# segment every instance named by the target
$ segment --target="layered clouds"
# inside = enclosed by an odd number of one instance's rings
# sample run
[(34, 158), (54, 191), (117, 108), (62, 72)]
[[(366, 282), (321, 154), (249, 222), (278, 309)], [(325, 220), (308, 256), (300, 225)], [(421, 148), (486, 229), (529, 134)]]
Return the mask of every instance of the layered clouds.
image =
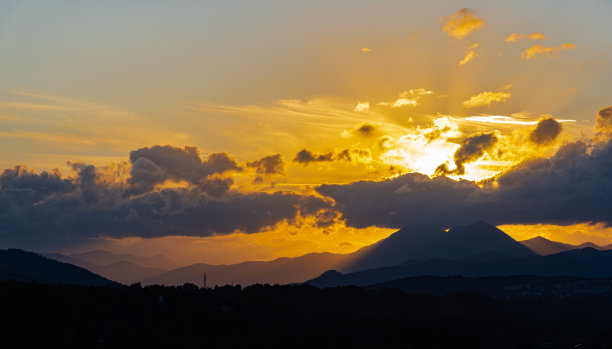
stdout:
[[(278, 191), (272, 193), (231, 189), (233, 182), (230, 174), (245, 171), (232, 157), (224, 153), (213, 153), (204, 161), (196, 147), (153, 146), (136, 150), (130, 153), (130, 162), (101, 167), (79, 163), (73, 164), (74, 176), (66, 178), (56, 171), (37, 173), (22, 166), (4, 170), (0, 176), (0, 236), (4, 245), (26, 241), (31, 245), (77, 244), (91, 238), (108, 237), (156, 237), (170, 235), (206, 236), (236, 232), (255, 233), (284, 222), (294, 224), (299, 217), (316, 217), (317, 224), (323, 226), (335, 218), (331, 209), (329, 200), (314, 196)], [(282, 158), (272, 155), (246, 164), (246, 168), (253, 168), (251, 176), (279, 174), (283, 169)]]
[(399, 228), (414, 223), (428, 223), (449, 226), (483, 220), (496, 224), (527, 224), (536, 223), (569, 224), (581, 222), (601, 222), (612, 226), (612, 196), (612, 142), (595, 149), (590, 154), (584, 142), (567, 143), (550, 159), (540, 158), (524, 162), (497, 177), (478, 184), (471, 181), (460, 180), (456, 181), (443, 176), (431, 178), (417, 173), (411, 173), (392, 179), (377, 182), (365, 181), (342, 185), (322, 185), (317, 190), (322, 194), (334, 199), (338, 210), (342, 213), (348, 225), (357, 227), (378, 226)]

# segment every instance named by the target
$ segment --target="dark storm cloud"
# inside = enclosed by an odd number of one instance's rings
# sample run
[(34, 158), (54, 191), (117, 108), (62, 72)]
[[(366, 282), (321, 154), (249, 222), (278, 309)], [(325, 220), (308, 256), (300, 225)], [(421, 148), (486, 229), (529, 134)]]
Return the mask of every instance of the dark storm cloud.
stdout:
[(394, 179), (378, 182), (360, 182), (344, 185), (322, 185), (317, 190), (322, 194), (334, 199), (338, 210), (343, 213), (348, 225), (356, 227), (379, 226), (398, 228), (415, 223), (427, 223), (449, 226), (483, 220), (496, 224), (520, 224), (537, 223), (570, 224), (581, 222), (602, 222), (612, 226), (612, 155), (612, 143), (596, 149), (590, 155), (584, 142), (576, 142), (564, 146), (551, 159), (538, 159), (523, 163), (497, 178), (496, 185), (491, 181), (479, 187), (476, 183), (464, 180), (455, 181), (445, 177), (429, 177), (415, 173), (407, 174)]
[(598, 113), (596, 119), (596, 123), (595, 128), (596, 136), (602, 140), (607, 140), (612, 138), (612, 106), (608, 106), (601, 109)]
[(368, 136), (372, 136), (375, 132), (376, 130), (376, 126), (372, 124), (363, 124), (356, 130), (357, 134), (368, 137)]
[[(156, 146), (149, 148), (143, 148), (131, 153), (131, 177), (125, 181), (107, 181), (110, 171), (83, 163), (71, 163), (75, 176), (65, 179), (57, 172), (45, 172), (38, 174), (22, 166), (4, 170), (0, 176), (0, 245), (7, 246), (23, 243), (29, 246), (60, 246), (72, 243), (77, 244), (92, 238), (106, 237), (155, 237), (171, 235), (209, 236), (213, 234), (227, 234), (237, 231), (256, 233), (283, 221), (294, 222), (297, 216), (316, 216), (320, 225), (330, 224), (336, 216), (329, 200), (318, 197), (284, 192), (269, 193), (259, 192), (240, 192), (229, 190), (234, 180), (222, 176), (223, 172), (241, 170), (231, 157), (222, 153), (212, 154), (207, 161), (200, 161), (197, 148), (185, 147)], [(277, 173), (284, 167), (281, 156), (269, 156), (252, 163), (261, 174)], [(168, 179), (186, 181), (193, 184), (186, 188), (153, 189), (152, 183), (160, 183)]]
[(0, 176), (0, 188), (3, 192), (12, 190), (15, 193), (23, 190), (31, 194), (35, 199), (41, 199), (53, 193), (66, 193), (75, 190), (75, 184), (71, 181), (67, 179), (62, 179), (59, 172), (44, 172), (37, 174), (33, 171), (22, 165), (18, 165), (13, 168), (5, 169)]
[(201, 190), (211, 196), (219, 198), (229, 191), (230, 188), (234, 181), (230, 178), (209, 178), (200, 181), (199, 186)]
[(334, 157), (332, 151), (326, 154), (322, 154), (318, 155), (306, 149), (303, 149), (297, 153), (293, 160), (294, 161), (306, 165), (312, 162), (326, 162), (333, 161)]
[(207, 161), (202, 160), (199, 150), (195, 147), (186, 146), (182, 148), (175, 147), (168, 145), (161, 146), (157, 145), (156, 146), (141, 148), (130, 153), (130, 161), (132, 164), (130, 183), (136, 192), (144, 192), (149, 190), (156, 185), (162, 183), (167, 180), (184, 181), (195, 184), (203, 180), (209, 175), (231, 171), (240, 171), (241, 169), (235, 160), (226, 153), (216, 153), (210, 154)]
[(261, 175), (285, 175), (285, 164), (283, 158), (281, 154), (276, 154), (274, 155), (267, 156), (255, 161), (247, 162), (247, 166), (250, 167), (255, 168), (256, 172)]
[(345, 149), (335, 154), (331, 152), (324, 154), (320, 154), (318, 155), (306, 149), (303, 149), (297, 153), (293, 160), (306, 166), (310, 163), (315, 162), (349, 161), (347, 162), (353, 161), (354, 157), (368, 158), (371, 156), (371, 152), (367, 149)]
[(530, 134), (530, 140), (538, 145), (542, 145), (550, 143), (556, 139), (562, 130), (562, 125), (553, 118), (544, 118), (538, 122), (537, 126)]
[(454, 174), (461, 175), (465, 173), (465, 164), (479, 159), (484, 156), (486, 152), (493, 148), (497, 144), (498, 140), (497, 134), (493, 132), (489, 133), (485, 133), (467, 138), (453, 156), (456, 168), (455, 170), (449, 170), (446, 164), (440, 165), (436, 170), (436, 174), (441, 175)]

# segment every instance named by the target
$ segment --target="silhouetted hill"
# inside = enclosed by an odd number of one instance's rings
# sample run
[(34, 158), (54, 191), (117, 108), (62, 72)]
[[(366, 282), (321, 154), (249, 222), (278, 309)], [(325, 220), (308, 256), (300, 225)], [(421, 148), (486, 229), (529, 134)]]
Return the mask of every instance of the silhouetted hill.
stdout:
[(70, 257), (97, 265), (104, 266), (120, 262), (129, 262), (136, 265), (149, 268), (153, 268), (165, 270), (171, 270), (180, 267), (180, 265), (170, 260), (165, 256), (161, 255), (151, 256), (136, 256), (128, 254), (117, 254), (107, 251), (97, 250), (87, 252), (67, 255)]
[(53, 260), (34, 253), (16, 249), (9, 249), (7, 250), (0, 250), (0, 268), (3, 272), (0, 275), (3, 280), (13, 279), (20, 280), (34, 280), (42, 282), (71, 284), (86, 285), (108, 285), (116, 283), (93, 273), (83, 268)]
[(100, 266), (95, 266), (88, 270), (90, 270), (100, 275), (125, 284), (130, 284), (143, 281), (142, 280), (167, 272), (166, 270), (155, 268), (145, 267), (126, 261), (121, 261), (110, 265)]
[(109, 279), (125, 284), (132, 284), (157, 275), (167, 272), (167, 270), (142, 266), (126, 261), (121, 261), (113, 263), (109, 265), (99, 265), (81, 260), (70, 256), (55, 253), (53, 254), (45, 254), (44, 256), (61, 262), (68, 263), (84, 268), (94, 273)]
[(412, 225), (401, 229), (388, 237), (362, 249), (353, 253), (351, 261), (347, 263), (345, 271), (356, 271), (400, 264), (410, 258), (420, 255), (420, 248), (426, 243), (432, 240), (446, 235), (447, 233), (438, 227), (426, 225)]
[(612, 289), (612, 279), (596, 279), (567, 276), (545, 276), (519, 275), (517, 276), (494, 276), (477, 278), (458, 276), (421, 276), (405, 278), (383, 282), (369, 286), (369, 288), (389, 288), (400, 289), (409, 294), (433, 294), (440, 295), (469, 292), (485, 293), (494, 297), (509, 299), (520, 297), (539, 297), (544, 296), (552, 298), (561, 299), (574, 295), (589, 293), (606, 293)]
[[(348, 348), (353, 349), (386, 348), (437, 349), (524, 349), (551, 348), (608, 349), (612, 340), (612, 297), (609, 280), (598, 280), (607, 289), (602, 293), (597, 284), (586, 287), (585, 292), (565, 297), (540, 297), (535, 293), (524, 295), (521, 289), (517, 289), (517, 297), (495, 298), (482, 293), (455, 293), (447, 295), (409, 294), (397, 289), (381, 289), (346, 287), (322, 289), (306, 285), (284, 286), (256, 285), (248, 287), (229, 286), (205, 289), (190, 285), (175, 287), (90, 287), (36, 283), (0, 282), (0, 308), (6, 321), (3, 325), (2, 344), (4, 348), (263, 348)], [(518, 277), (517, 284), (547, 287), (550, 282)], [(549, 284), (572, 284), (573, 280), (560, 278)], [(465, 280), (457, 280), (458, 285), (472, 283)], [(436, 281), (421, 280), (427, 285)]]
[(494, 260), (503, 259), (509, 257), (514, 257), (534, 255), (532, 251), (516, 241), (499, 229), (485, 222), (477, 222), (468, 226), (457, 226), (446, 232), (438, 227), (425, 225), (413, 225), (402, 229), (392, 234), (388, 237), (370, 246), (365, 247), (351, 255), (351, 259), (347, 260), (346, 269), (338, 269), (342, 272), (352, 272), (386, 266), (392, 266), (400, 264), (406, 261), (420, 261), (434, 258), (455, 259), (460, 259), (464, 258)]
[(314, 277), (329, 269), (335, 269), (342, 266), (348, 255), (325, 253), (312, 253), (300, 257), (290, 258), (281, 258), (271, 261), (252, 261), (229, 265), (211, 265), (200, 263), (176, 269), (142, 280), (143, 285), (159, 284), (166, 285), (181, 285), (188, 283), (202, 285), (203, 273), (207, 274), (207, 286), (235, 284), (248, 285), (260, 283), (279, 284), (297, 283)]
[(598, 245), (591, 242), (587, 242), (576, 246), (576, 248), (580, 249), (587, 248), (592, 248), (598, 250), (606, 250), (606, 248)]
[(549, 240), (540, 236), (538, 236), (531, 239), (520, 241), (519, 242), (534, 252), (540, 255), (546, 255), (558, 253), (578, 248), (577, 246), (572, 245)]
[(500, 252), (504, 254), (516, 257), (535, 255), (532, 251), (527, 248), (496, 227), (485, 222), (480, 221), (467, 226), (458, 226), (450, 229), (448, 233), (431, 240), (419, 247), (417, 253), (413, 256), (407, 256), (407, 259), (421, 258), (425, 259), (434, 258), (459, 259), (480, 254), (487, 252)]
[(490, 276), (520, 275), (559, 276), (595, 277), (605, 278), (612, 277), (612, 251), (600, 251), (590, 248), (573, 250), (551, 255), (523, 257), (496, 261), (448, 260), (442, 259), (411, 263), (404, 266), (386, 267), (346, 274), (327, 274), (325, 278), (321, 277), (306, 282), (315, 286), (324, 287), (347, 285), (365, 286), (392, 280), (408, 277), (424, 275), (433, 275), (444, 276), (457, 275), (473, 277)]
[[(466, 257), (461, 259), (468, 261), (497, 261), (509, 259), (515, 258), (513, 256), (506, 253), (501, 252), (497, 251), (488, 251)], [(411, 261), (407, 261), (401, 264), (405, 265), (411, 264), (415, 263)]]

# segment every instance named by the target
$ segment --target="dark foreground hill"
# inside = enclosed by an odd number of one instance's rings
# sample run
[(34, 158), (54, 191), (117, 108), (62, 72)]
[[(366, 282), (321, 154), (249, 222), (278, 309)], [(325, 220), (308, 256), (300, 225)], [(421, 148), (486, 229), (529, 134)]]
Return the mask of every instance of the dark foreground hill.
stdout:
[(465, 293), (441, 296), (427, 295), (410, 295), (398, 290), (375, 290), (352, 287), (321, 289), (306, 285), (296, 286), (253, 286), (245, 288), (228, 286), (212, 289), (199, 289), (193, 285), (178, 287), (92, 287), (6, 282), (0, 284), (0, 305), (4, 317), (11, 320), (3, 326), (2, 344), (7, 348), (33, 347), (76, 348), (381, 348), (445, 349), (450, 348), (496, 349), (517, 348), (612, 348), (612, 293), (584, 294), (563, 299), (531, 298), (508, 300), (495, 299), (481, 293)]
[(7, 250), (0, 250), (0, 280), (37, 281), (51, 283), (59, 283), (81, 285), (110, 285), (116, 283), (93, 273), (83, 268), (66, 263), (59, 262), (34, 253), (16, 249), (9, 249)]
[(423, 275), (429, 275), (446, 276), (457, 275), (473, 277), (492, 276), (524, 275), (594, 277), (603, 278), (612, 277), (612, 250), (601, 251), (590, 248), (573, 250), (546, 256), (535, 256), (494, 260), (473, 260), (469, 258), (461, 260), (452, 260), (440, 259), (412, 262), (397, 266), (379, 268), (345, 274), (334, 271), (329, 271), (314, 279), (308, 281), (309, 284), (321, 287), (327, 287), (347, 285), (365, 286), (408, 277)]

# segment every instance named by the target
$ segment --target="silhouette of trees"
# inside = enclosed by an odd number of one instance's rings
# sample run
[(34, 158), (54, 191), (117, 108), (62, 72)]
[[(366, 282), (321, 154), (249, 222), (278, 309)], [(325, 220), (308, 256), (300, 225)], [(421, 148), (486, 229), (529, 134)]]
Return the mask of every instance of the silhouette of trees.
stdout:
[(3, 347), (116, 348), (121, 347), (214, 348), (385, 348), (569, 348), (579, 344), (584, 348), (612, 348), (612, 293), (588, 294), (565, 299), (529, 298), (506, 300), (493, 298), (483, 293), (459, 293), (443, 295), (407, 294), (397, 289), (370, 289), (355, 287), (342, 287), (322, 289), (306, 285), (290, 286), (253, 285), (248, 287), (227, 286), (204, 289), (188, 283), (180, 287), (149, 286), (143, 287), (139, 285), (99, 287), (32, 283), (8, 281), (0, 283), (0, 305), (5, 322), (2, 333)]

